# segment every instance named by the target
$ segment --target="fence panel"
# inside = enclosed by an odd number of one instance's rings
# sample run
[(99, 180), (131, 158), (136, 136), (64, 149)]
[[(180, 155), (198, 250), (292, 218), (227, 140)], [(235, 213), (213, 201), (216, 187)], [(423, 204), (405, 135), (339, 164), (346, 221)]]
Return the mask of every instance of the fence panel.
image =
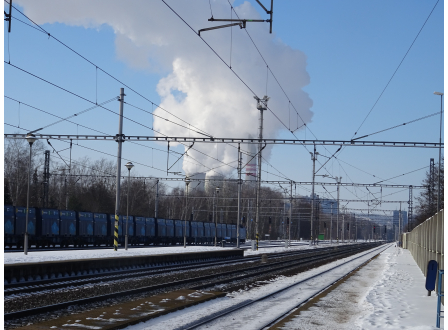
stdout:
[(444, 210), (441, 211), (414, 228), (410, 233), (406, 233), (403, 238), (403, 242), (406, 242), (405, 246), (411, 253), (418, 266), (426, 277), (428, 261), (433, 260), (437, 260), (440, 270), (444, 269), (444, 241), (443, 228)]

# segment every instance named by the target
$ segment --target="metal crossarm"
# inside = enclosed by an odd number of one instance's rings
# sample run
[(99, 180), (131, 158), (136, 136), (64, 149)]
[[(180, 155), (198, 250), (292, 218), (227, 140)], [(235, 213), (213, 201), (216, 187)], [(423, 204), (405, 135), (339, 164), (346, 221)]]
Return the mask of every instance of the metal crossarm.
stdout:
[[(283, 139), (233, 138), (201, 137), (182, 137), (160, 136), (123, 136), (121, 141), (128, 141), (171, 142), (224, 143), (224, 144), (233, 143), (260, 144), (260, 142), (266, 144), (283, 145), (287, 144), (292, 145), (314, 145), (337, 146), (364, 146), (387, 147), (403, 147), (426, 148), (435, 148), (444, 147), (444, 143), (434, 142), (419, 142), (397, 141), (363, 141), (331, 140), (311, 140)], [(116, 136), (98, 135), (76, 135), (54, 134), (35, 134), (36, 138), (43, 139), (72, 140), (87, 140), (110, 141), (116, 141)], [(4, 134), (4, 138), (13, 139), (25, 139), (27, 134)]]

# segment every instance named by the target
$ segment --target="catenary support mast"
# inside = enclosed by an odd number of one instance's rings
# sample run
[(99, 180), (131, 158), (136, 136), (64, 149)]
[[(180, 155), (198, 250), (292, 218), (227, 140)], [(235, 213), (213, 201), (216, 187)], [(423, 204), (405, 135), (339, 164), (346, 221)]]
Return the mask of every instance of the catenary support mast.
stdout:
[(119, 132), (115, 139), (118, 143), (117, 164), (116, 190), (115, 216), (114, 235), (114, 251), (117, 251), (118, 247), (118, 233), (119, 219), (120, 197), (120, 187), (121, 167), (122, 143), (124, 140), (122, 132), (123, 124), (123, 112), (124, 96), (125, 96), (124, 92), (124, 88), (120, 88), (120, 97), (119, 102), (120, 100), (119, 115)]

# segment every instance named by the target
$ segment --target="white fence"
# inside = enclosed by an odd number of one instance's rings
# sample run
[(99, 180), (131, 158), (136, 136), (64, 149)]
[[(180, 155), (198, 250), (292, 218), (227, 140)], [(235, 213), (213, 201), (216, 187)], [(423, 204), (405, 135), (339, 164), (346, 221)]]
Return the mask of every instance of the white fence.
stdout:
[(439, 270), (444, 269), (444, 237), (443, 233), (444, 221), (444, 210), (441, 211), (414, 228), (411, 232), (403, 234), (403, 247), (409, 250), (417, 264), (425, 276), (426, 278), (427, 270), (427, 265), (430, 260), (436, 260), (439, 266)]

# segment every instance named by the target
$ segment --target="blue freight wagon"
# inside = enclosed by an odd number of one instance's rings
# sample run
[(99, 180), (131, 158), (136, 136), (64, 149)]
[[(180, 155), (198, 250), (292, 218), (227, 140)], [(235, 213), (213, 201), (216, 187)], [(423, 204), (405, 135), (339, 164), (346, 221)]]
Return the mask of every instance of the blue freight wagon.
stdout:
[[(15, 207), (16, 222), (15, 231), (15, 240), (17, 248), (22, 248), (24, 244), (24, 237), (26, 222), (26, 207), (22, 207), (18, 206), (20, 207)], [(28, 238), (29, 248), (33, 244), (37, 244), (36, 236), (38, 224), (36, 216), (36, 208), (28, 208)]]
[(231, 242), (236, 244), (237, 225), (233, 224), (231, 226)]
[(157, 232), (156, 239), (156, 244), (167, 244), (167, 233), (165, 219), (156, 219), (156, 234)]
[(59, 210), (55, 209), (39, 209), (37, 213), (37, 222), (41, 225), (37, 227), (38, 231), (37, 236), (40, 236), (42, 246), (48, 246), (52, 245), (53, 247), (61, 242), (60, 229), (60, 217)]
[(203, 244), (205, 241), (206, 240), (205, 237), (204, 223), (202, 222), (197, 222), (198, 233), (197, 240), (199, 244)]
[(94, 245), (94, 216), (92, 212), (77, 212), (77, 217), (78, 239), (78, 245), (83, 246)]
[(60, 241), (61, 247), (67, 247), (70, 245), (74, 245), (78, 243), (77, 241), (77, 226), (76, 211), (61, 210), (59, 211), (60, 221)]
[(15, 237), (15, 210), (14, 206), (8, 205), (4, 205), (4, 243), (5, 247), (7, 246), (10, 248), (14, 245), (16, 244)]
[(168, 219), (166, 219), (165, 224), (166, 224), (166, 228), (167, 244), (175, 244), (175, 240), (174, 225), (174, 220)]
[(240, 243), (245, 243), (246, 239), (246, 228), (242, 225), (240, 225), (239, 232), (239, 237)]
[(128, 244), (134, 245), (133, 244), (135, 232), (135, 227), (134, 218), (133, 216), (129, 216), (129, 220), (127, 220), (127, 216), (123, 216), (123, 234), (125, 237), (126, 233), (126, 228), (127, 226), (128, 234)]
[(146, 234), (145, 244), (148, 245), (152, 243), (153, 244), (155, 244), (156, 238), (156, 223), (155, 218), (145, 218), (145, 236)]
[(191, 234), (189, 238), (189, 242), (197, 244), (198, 236), (198, 227), (197, 222), (193, 221), (190, 222), (191, 226)]
[(145, 218), (143, 217), (135, 217), (135, 234), (133, 242), (134, 246), (135, 244), (137, 245), (144, 244), (146, 239), (146, 235)]
[(186, 236), (186, 240), (190, 245), (191, 241), (189, 238), (190, 234), (190, 221), (180, 220), (174, 220), (175, 228), (175, 242), (180, 244), (183, 245), (184, 243), (184, 235)]
[(109, 223), (108, 215), (104, 213), (93, 213), (93, 234), (94, 246), (99, 246), (104, 245), (109, 246), (113, 245), (113, 240), (110, 239), (111, 234), (110, 230), (111, 230)]
[(225, 224), (217, 224), (217, 241), (220, 242), (225, 235), (226, 233), (226, 229)]
[(210, 231), (211, 239), (211, 243), (214, 244), (215, 240), (216, 229), (215, 225), (216, 224), (212, 222), (208, 223), (210, 224)]
[(207, 222), (203, 224), (204, 226), (204, 242), (207, 244), (211, 242), (211, 232), (210, 223)]

